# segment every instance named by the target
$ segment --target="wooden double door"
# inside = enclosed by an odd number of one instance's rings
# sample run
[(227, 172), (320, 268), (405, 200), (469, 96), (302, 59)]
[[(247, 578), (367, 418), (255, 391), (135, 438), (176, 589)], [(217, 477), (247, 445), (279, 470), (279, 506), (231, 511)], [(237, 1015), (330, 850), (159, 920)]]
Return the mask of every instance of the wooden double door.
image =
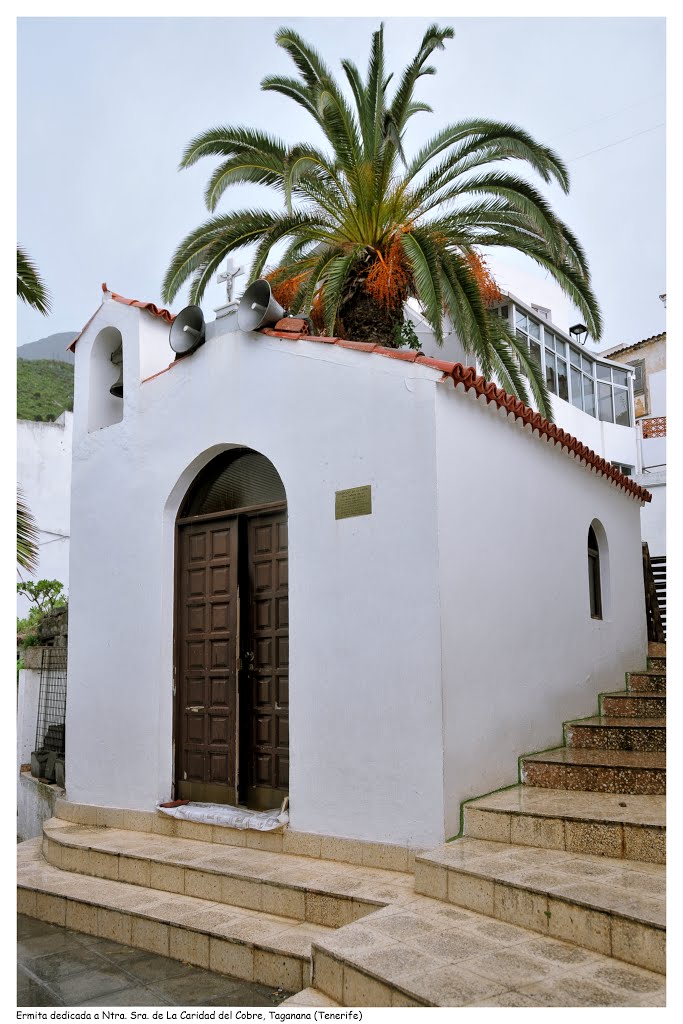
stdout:
[(268, 808), (277, 806), (288, 792), (289, 746), (288, 699), (288, 559), (286, 506), (281, 504), (178, 520), (175, 691), (175, 752), (176, 798)]

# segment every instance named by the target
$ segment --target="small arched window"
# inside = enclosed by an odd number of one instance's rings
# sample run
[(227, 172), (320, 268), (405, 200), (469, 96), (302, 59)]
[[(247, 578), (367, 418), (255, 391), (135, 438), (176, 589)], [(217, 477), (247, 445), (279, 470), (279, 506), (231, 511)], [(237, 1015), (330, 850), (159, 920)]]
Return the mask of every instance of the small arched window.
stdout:
[(588, 563), (589, 585), (590, 611), (592, 619), (603, 619), (603, 612), (599, 544), (592, 524), (588, 532)]

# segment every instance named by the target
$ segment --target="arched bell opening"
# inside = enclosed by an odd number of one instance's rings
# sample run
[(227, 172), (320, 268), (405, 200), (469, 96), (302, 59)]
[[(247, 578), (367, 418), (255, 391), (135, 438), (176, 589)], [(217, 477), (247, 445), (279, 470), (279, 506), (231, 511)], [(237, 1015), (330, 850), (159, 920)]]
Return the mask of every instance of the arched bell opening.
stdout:
[(199, 473), (188, 490), (176, 518), (175, 715), (175, 794), (177, 798), (265, 808), (277, 807), (289, 791), (288, 682), (288, 561), (286, 492), (277, 470), (265, 456), (249, 448), (232, 448), (215, 457)]

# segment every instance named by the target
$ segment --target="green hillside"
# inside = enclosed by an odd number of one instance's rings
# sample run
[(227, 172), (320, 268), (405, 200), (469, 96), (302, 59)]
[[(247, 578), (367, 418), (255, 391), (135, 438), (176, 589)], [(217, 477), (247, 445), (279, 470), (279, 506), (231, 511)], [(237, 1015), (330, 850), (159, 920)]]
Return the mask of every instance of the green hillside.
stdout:
[(55, 420), (66, 409), (73, 410), (73, 391), (74, 369), (72, 365), (54, 360), (31, 360), (17, 359), (17, 418), (29, 420)]

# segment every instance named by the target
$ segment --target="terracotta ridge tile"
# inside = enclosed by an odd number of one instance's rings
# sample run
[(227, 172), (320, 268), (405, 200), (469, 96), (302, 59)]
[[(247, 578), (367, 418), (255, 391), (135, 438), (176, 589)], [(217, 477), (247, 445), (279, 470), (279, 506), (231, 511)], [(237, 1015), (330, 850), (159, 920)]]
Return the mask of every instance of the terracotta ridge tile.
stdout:
[(618, 486), (642, 502), (652, 501), (652, 495), (645, 489), (636, 484), (587, 446), (558, 426), (551, 423), (541, 415), (491, 382), (487, 382), (471, 367), (465, 367), (461, 364), (454, 364), (451, 376), (455, 385), (462, 384), (466, 391), (474, 389), (478, 397), (485, 396), (487, 403), (494, 401), (499, 407), (511, 412), (526, 425), (530, 425), (533, 431), (537, 430), (540, 437), (545, 437), (565, 449), (602, 475), (610, 479)]
[(173, 322), (176, 314), (172, 314), (169, 310), (162, 308), (151, 302), (145, 302), (135, 299), (130, 299), (123, 296), (108, 289), (106, 283), (102, 283), (102, 291), (105, 293), (109, 292), (113, 300), (123, 304), (143, 309), (152, 314), (166, 320), (169, 324)]
[(342, 339), (305, 335), (294, 335), (265, 328), (261, 332), (275, 337), (331, 343), (350, 350), (361, 351), (390, 358), (413, 362), (441, 371), (446, 379), (451, 378), (456, 386), (461, 383), (467, 391), (474, 388), (478, 397), (484, 397), (487, 404), (494, 403), (527, 425), (542, 438), (552, 441), (596, 470), (599, 475), (604, 475), (635, 498), (643, 502), (650, 502), (653, 498), (648, 491), (636, 484), (587, 446), (561, 428), (554, 424), (494, 383), (479, 375), (474, 367), (467, 367), (462, 364), (418, 355), (413, 352), (405, 352), (366, 342), (355, 342)]
[[(119, 303), (143, 309), (153, 315), (164, 319), (167, 323), (171, 324), (174, 320), (176, 315), (171, 313), (169, 310), (162, 308), (151, 302), (144, 302), (134, 299), (129, 299), (114, 292), (110, 292), (105, 282), (101, 285), (104, 294), (110, 293), (111, 299)], [(103, 301), (91, 318), (87, 322), (81, 331), (73, 341), (67, 346), (67, 350), (74, 351), (76, 344), (102, 307)]]

